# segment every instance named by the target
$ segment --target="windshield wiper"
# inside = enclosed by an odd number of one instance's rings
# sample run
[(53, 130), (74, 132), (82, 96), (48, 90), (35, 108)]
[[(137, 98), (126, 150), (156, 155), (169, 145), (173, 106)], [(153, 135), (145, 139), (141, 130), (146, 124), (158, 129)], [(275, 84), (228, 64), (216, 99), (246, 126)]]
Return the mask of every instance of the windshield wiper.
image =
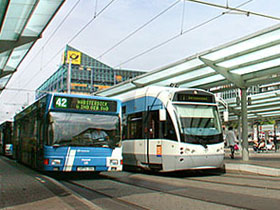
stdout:
[(202, 145), (206, 150), (208, 147), (206, 143), (205, 143), (203, 139), (198, 136), (192, 135), (192, 137), (196, 139), (200, 145)]
[(68, 146), (68, 144), (53, 144), (52, 146), (55, 148), (64, 146)]

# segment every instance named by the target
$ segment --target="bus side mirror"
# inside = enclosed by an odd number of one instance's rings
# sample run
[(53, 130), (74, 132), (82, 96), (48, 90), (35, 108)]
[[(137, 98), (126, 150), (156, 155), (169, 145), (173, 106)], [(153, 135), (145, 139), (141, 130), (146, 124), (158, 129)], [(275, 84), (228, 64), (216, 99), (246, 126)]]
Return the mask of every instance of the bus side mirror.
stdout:
[(229, 112), (225, 110), (223, 113), (224, 121), (224, 122), (228, 122), (229, 114)]
[(160, 109), (159, 111), (159, 115), (160, 121), (166, 121), (166, 110), (164, 109)]

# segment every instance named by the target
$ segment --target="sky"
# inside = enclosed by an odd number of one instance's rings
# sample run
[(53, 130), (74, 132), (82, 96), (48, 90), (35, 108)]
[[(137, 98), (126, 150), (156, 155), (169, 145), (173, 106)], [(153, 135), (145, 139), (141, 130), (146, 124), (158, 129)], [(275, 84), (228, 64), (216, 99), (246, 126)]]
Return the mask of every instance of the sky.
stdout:
[[(39, 39), (25, 58), (0, 96), (0, 122), (11, 119), (15, 113), (20, 111), (23, 107), (35, 101), (34, 91), (59, 68), (62, 58), (62, 54), (67, 44), (110, 66), (117, 68), (151, 71), (180, 60), (248, 35), (280, 23), (279, 21), (257, 16), (232, 12), (221, 15), (228, 10), (187, 1), (169, 0), (113, 0), (67, 0), (60, 9), (43, 34), (41, 39)], [(235, 7), (245, 3), (240, 9), (272, 16), (280, 17), (280, 0), (200, 0), (206, 2)], [(145, 24), (146, 25), (113, 49), (108, 51), (115, 45)], [(177, 38), (163, 45), (161, 44), (177, 35)], [(156, 45), (162, 45), (152, 50), (150, 50)]]

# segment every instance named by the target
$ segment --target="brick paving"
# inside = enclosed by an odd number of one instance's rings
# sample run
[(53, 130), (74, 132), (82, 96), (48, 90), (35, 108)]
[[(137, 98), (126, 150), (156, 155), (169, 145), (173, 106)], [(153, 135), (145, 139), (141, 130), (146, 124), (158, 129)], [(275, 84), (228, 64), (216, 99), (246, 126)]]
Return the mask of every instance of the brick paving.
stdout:
[(268, 167), (278, 169), (280, 169), (280, 151), (278, 150), (277, 152), (273, 151), (266, 151), (258, 153), (253, 151), (252, 149), (249, 149), (249, 161), (243, 161), (241, 152), (239, 151), (235, 153), (235, 159), (231, 159), (229, 156), (229, 149), (226, 149), (225, 152), (225, 163), (226, 163), (247, 164), (259, 166)]
[(25, 172), (25, 173), (17, 168), (15, 168), (16, 162), (11, 165), (9, 164), (1, 158), (0, 161), (0, 188), (1, 192), (0, 201), (0, 208), (18, 205), (31, 202), (45, 199), (50, 198), (54, 196), (51, 192), (42, 186), (42, 185), (34, 176), (36, 177), (36, 175), (33, 171), (29, 174)]
[(14, 161), (0, 155), (0, 210), (5, 209), (20, 209), (18, 210), (27, 209), (83, 209), (98, 209), (95, 206), (84, 202), (78, 197), (72, 194), (60, 185), (56, 184), (49, 179), (47, 179), (38, 172), (30, 169)]

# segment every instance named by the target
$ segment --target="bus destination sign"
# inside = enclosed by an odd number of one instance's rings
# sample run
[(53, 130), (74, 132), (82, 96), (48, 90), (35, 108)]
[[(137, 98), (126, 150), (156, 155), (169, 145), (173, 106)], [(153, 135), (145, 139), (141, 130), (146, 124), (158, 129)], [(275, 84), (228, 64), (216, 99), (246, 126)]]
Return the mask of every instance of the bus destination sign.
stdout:
[(55, 108), (66, 109), (79, 110), (97, 112), (116, 112), (117, 110), (117, 102), (115, 101), (110, 101), (97, 99), (83, 98), (66, 97), (62, 96), (56, 96), (54, 97), (53, 106)]

